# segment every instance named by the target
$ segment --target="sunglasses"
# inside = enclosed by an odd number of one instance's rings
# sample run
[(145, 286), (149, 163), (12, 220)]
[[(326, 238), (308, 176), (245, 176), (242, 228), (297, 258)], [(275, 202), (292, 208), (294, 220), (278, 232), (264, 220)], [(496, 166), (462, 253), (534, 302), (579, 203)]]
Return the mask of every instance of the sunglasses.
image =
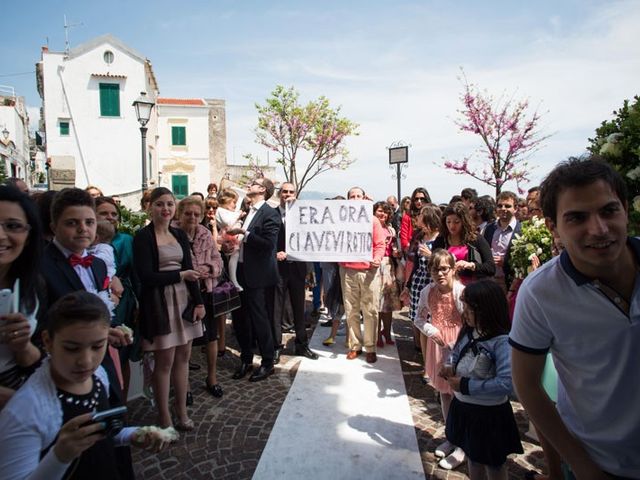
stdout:
[(426, 202), (426, 198), (424, 197), (415, 197), (414, 200), (416, 202), (420, 201), (421, 202)]
[(291, 193), (291, 194), (295, 193), (295, 190), (288, 190), (284, 189), (286, 190), (281, 190), (281, 193), (285, 193), (286, 194)]

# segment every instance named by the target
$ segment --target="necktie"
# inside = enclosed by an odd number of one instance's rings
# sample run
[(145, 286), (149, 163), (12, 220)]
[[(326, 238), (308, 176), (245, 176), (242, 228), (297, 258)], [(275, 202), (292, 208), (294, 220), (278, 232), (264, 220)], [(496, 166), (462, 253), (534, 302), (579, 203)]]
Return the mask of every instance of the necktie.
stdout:
[(88, 255), (84, 257), (81, 257), (75, 254), (73, 254), (68, 257), (69, 264), (73, 267), (80, 265), (85, 268), (89, 268), (92, 265), (94, 257), (93, 255)]

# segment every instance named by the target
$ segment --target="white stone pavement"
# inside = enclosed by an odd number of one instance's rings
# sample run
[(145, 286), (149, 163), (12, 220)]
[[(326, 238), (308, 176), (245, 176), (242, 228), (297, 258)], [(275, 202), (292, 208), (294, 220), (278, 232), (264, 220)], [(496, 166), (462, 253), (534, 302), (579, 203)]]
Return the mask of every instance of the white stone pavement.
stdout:
[(330, 328), (316, 327), (310, 347), (321, 356), (317, 361), (303, 359), (290, 390), (277, 419), (253, 477), (256, 480), (287, 479), (322, 479), (365, 478), (369, 480), (394, 478), (411, 479), (425, 479), (396, 346), (386, 346), (379, 351), (376, 364), (366, 364), (363, 355), (354, 360), (346, 360), (345, 337), (338, 337), (333, 347), (324, 347), (321, 342), (329, 334)]

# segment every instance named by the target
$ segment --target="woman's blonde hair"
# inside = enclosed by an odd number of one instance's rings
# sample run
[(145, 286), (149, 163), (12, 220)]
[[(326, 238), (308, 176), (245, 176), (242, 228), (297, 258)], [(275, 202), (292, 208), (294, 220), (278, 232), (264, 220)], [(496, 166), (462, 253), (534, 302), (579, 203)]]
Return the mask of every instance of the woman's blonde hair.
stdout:
[(227, 188), (226, 188), (221, 191), (218, 194), (217, 198), (219, 206), (223, 206), (227, 204), (229, 201), (234, 200), (238, 201), (238, 195), (234, 190)]

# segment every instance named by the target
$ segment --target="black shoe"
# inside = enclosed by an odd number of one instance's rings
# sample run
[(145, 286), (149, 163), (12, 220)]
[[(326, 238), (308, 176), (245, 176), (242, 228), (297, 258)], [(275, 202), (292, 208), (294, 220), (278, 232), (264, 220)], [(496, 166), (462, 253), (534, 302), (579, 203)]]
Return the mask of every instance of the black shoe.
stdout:
[(333, 324), (333, 320), (332, 319), (322, 322), (320, 322), (320, 326), (325, 327), (331, 327)]
[(295, 331), (294, 327), (290, 326), (286, 326), (288, 327), (282, 327), (282, 332), (285, 333), (290, 334), (295, 333)]
[(197, 371), (201, 369), (201, 366), (198, 364), (194, 362), (189, 361), (189, 370), (192, 371)]
[(270, 367), (260, 366), (260, 368), (253, 373), (249, 379), (250, 382), (256, 382), (264, 380), (274, 373), (275, 370), (273, 366)]
[(217, 355), (219, 358), (224, 357), (227, 352), (226, 348), (225, 350), (218, 351)]
[(305, 345), (306, 346), (296, 347), (295, 351), (295, 355), (302, 356), (303, 356), (312, 360), (315, 360), (319, 358), (318, 354), (312, 351), (309, 347)]
[(274, 353), (273, 364), (276, 365), (280, 363), (280, 359), (282, 351), (282, 348), (278, 348), (274, 350)]
[(206, 386), (206, 390), (213, 396), (217, 398), (218, 398), (222, 397), (224, 392), (223, 391), (222, 387), (218, 384), (211, 385), (207, 382)]
[(192, 406), (194, 402), (193, 398), (192, 393), (191, 391), (188, 391), (186, 395), (186, 406)]
[(232, 379), (237, 380), (244, 378), (253, 368), (253, 365), (249, 363), (245, 363), (243, 362), (240, 366), (235, 372), (232, 376)]

